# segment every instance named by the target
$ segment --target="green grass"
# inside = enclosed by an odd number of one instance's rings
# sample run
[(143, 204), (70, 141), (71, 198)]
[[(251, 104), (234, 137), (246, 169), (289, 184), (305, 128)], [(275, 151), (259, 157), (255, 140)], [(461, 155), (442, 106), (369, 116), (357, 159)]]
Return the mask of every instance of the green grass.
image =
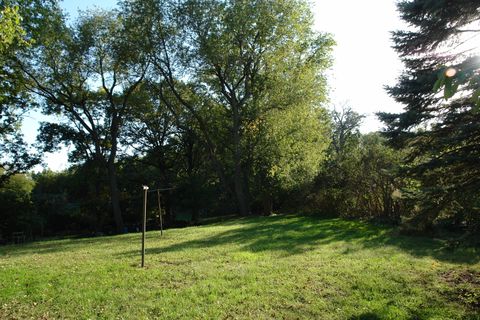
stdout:
[(167, 230), (162, 238), (157, 231), (147, 233), (146, 269), (139, 268), (140, 234), (93, 238), (48, 241), (0, 248), (0, 319), (240, 319), (478, 319), (480, 256), (476, 249), (459, 249), (448, 251), (441, 240), (396, 235), (395, 230), (360, 222), (293, 216), (275, 216), (240, 219), (206, 226)]

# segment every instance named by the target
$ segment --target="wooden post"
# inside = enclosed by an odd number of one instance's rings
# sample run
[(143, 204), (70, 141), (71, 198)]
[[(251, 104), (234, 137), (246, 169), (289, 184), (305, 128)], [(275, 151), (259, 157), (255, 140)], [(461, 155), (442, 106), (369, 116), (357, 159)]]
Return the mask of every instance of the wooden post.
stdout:
[(163, 222), (161, 206), (161, 199), (160, 190), (157, 189), (158, 206), (159, 212), (160, 226), (161, 232), (161, 236), (163, 236)]
[(142, 252), (141, 265), (142, 269), (144, 267), (145, 257), (145, 243), (146, 223), (146, 218), (147, 204), (147, 200), (148, 186), (143, 186), (144, 194), (143, 222), (142, 231)]

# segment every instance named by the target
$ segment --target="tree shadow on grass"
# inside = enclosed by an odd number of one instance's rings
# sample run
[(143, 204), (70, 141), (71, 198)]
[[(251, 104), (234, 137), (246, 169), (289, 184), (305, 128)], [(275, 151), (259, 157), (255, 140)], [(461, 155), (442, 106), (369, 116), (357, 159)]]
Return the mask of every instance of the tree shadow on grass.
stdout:
[[(147, 253), (151, 254), (217, 247), (231, 244), (238, 245), (241, 249), (253, 252), (271, 251), (284, 255), (293, 255), (320, 248), (322, 244), (343, 243), (352, 244), (344, 249), (344, 254), (364, 248), (379, 248), (387, 246), (395, 246), (414, 256), (430, 256), (439, 260), (457, 263), (472, 264), (480, 261), (480, 256), (478, 248), (458, 248), (453, 250), (446, 248), (444, 240), (422, 237), (417, 237), (396, 235), (394, 229), (363, 222), (338, 219), (322, 219), (310, 216), (291, 216), (251, 217), (219, 222), (206, 226), (210, 228), (215, 226), (230, 227), (232, 228), (223, 232), (214, 231), (210, 236), (153, 248), (147, 248)], [(133, 239), (137, 240), (138, 234), (127, 234), (129, 235), (45, 241), (21, 245), (0, 247), (0, 257), (67, 252), (85, 249), (98, 249), (102, 247), (116, 247), (120, 251), (123, 246), (130, 245)], [(132, 250), (120, 253), (117, 256), (135, 256), (139, 254), (139, 250)]]
[(128, 235), (124, 235), (120, 237), (116, 236), (90, 237), (88, 238), (76, 238), (74, 237), (66, 239), (50, 240), (46, 240), (16, 245), (9, 245), (0, 247), (0, 257), (5, 256), (18, 256), (36, 254), (46, 254), (66, 252), (72, 252), (78, 250), (83, 250), (87, 248), (94, 248), (112, 245), (120, 246), (124, 243), (131, 243), (132, 236), (136, 236), (133, 233)]
[(381, 320), (381, 319), (377, 314), (369, 312), (365, 313), (363, 313), (359, 315), (353, 316), (348, 318), (348, 320)]
[[(271, 251), (286, 255), (294, 255), (319, 248), (323, 244), (331, 244), (336, 242), (352, 244), (350, 251), (365, 248), (379, 248), (387, 246), (395, 246), (414, 256), (430, 256), (439, 260), (459, 263), (472, 264), (478, 262), (480, 258), (477, 250), (473, 248), (468, 249), (458, 249), (454, 251), (445, 248), (445, 241), (437, 239), (396, 235), (393, 228), (379, 226), (363, 222), (338, 219), (319, 219), (315, 217), (295, 216), (275, 216), (273, 217), (263, 217), (249, 218), (232, 221), (229, 225), (238, 227), (233, 229), (213, 234), (208, 237), (147, 249), (147, 254), (156, 254), (168, 252), (176, 252), (193, 249), (202, 249), (222, 246), (228, 244), (238, 245), (241, 249), (253, 252)], [(122, 256), (131, 256), (138, 255), (138, 250), (121, 253)], [(220, 224), (226, 226), (225, 222)]]

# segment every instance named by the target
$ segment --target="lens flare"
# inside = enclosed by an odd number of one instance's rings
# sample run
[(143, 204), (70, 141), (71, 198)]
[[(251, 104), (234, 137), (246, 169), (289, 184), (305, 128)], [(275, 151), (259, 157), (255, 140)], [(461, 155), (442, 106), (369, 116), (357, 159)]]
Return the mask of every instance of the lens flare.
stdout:
[(449, 68), (445, 71), (446, 78), (447, 77), (449, 77), (450, 78), (455, 76), (457, 72), (457, 70), (451, 67)]

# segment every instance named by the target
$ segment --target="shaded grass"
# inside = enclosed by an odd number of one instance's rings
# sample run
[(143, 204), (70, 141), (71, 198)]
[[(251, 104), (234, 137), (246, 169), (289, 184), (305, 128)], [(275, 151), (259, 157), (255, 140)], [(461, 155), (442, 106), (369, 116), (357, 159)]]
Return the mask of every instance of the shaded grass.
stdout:
[(316, 319), (480, 319), (475, 302), (478, 289), (475, 283), (462, 283), (462, 291), (458, 292), (458, 283), (444, 275), (467, 273), (477, 275), (480, 270), (480, 255), (475, 248), (461, 248), (454, 251), (444, 249), (444, 242), (437, 239), (401, 236), (395, 234), (395, 230), (360, 222), (295, 216), (276, 216), (238, 219), (206, 226), (167, 230), (162, 239), (158, 232), (148, 232), (147, 247), (146, 269), (139, 268), (139, 233), (111, 237), (59, 240), (0, 248), (0, 318), (105, 319)]

